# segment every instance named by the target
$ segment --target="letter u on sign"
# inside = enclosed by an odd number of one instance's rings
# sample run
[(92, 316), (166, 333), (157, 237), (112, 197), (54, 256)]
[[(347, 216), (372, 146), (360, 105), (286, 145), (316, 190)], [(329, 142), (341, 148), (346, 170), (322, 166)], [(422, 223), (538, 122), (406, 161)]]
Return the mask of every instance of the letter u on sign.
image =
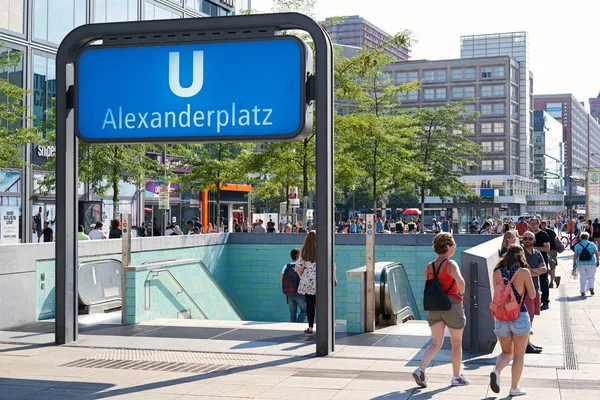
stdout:
[(180, 52), (169, 52), (169, 85), (172, 92), (179, 97), (191, 97), (197, 94), (202, 89), (203, 83), (203, 51), (193, 51), (193, 63), (192, 67), (193, 73), (192, 83), (188, 88), (183, 88), (180, 83)]

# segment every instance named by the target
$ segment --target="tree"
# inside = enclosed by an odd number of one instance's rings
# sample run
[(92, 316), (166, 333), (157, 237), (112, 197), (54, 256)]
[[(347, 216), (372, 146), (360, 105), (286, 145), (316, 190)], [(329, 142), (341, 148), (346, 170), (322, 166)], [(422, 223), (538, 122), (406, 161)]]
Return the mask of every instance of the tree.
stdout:
[[(422, 108), (408, 110), (408, 114), (415, 119), (418, 134), (411, 147), (414, 152), (414, 157), (421, 165), (422, 171), (414, 180), (419, 191), (421, 212), (423, 216), (424, 210), (425, 195), (438, 196), (443, 199), (453, 196), (468, 196), (471, 190), (461, 182), (460, 177), (469, 173), (470, 167), (476, 165), (483, 152), (482, 148), (475, 142), (467, 137), (474, 134), (466, 128), (465, 121), (473, 120), (476, 116), (468, 113), (462, 102), (453, 102), (434, 109)], [(421, 230), (423, 227), (423, 220), (421, 220)]]
[(179, 180), (183, 185), (182, 189), (189, 187), (199, 190), (204, 190), (208, 189), (215, 193), (216, 207), (215, 223), (219, 226), (220, 220), (220, 197), (221, 191), (226, 184), (235, 182), (240, 183), (246, 181), (247, 177), (246, 173), (247, 169), (245, 165), (248, 161), (250, 149), (254, 148), (254, 144), (242, 143), (215, 143), (211, 144), (205, 144), (191, 145), (189, 151), (185, 156), (183, 162), (185, 166), (191, 169), (190, 173), (184, 174), (179, 176)]
[(43, 141), (38, 135), (38, 131), (36, 127), (29, 127), (27, 122), (34, 117), (26, 117), (28, 108), (24, 98), (29, 92), (22, 88), (10, 82), (9, 77), (10, 72), (13, 68), (21, 66), (22, 52), (16, 51), (9, 49), (5, 49), (6, 51), (0, 54), (0, 119), (2, 122), (0, 126), (0, 168), (16, 167), (23, 166), (25, 162), (22, 157), (23, 147), (31, 143)]
[(408, 115), (398, 113), (398, 94), (416, 89), (416, 84), (395, 85), (382, 69), (393, 60), (385, 51), (385, 47), (392, 43), (396, 45), (408, 45), (411, 41), (410, 32), (401, 32), (379, 47), (362, 49), (357, 56), (349, 59), (339, 59), (335, 70), (336, 96), (338, 100), (345, 100), (346, 115), (336, 115), (335, 125), (336, 155), (336, 180), (347, 185), (352, 182), (370, 187), (372, 206), (376, 211), (378, 201), (384, 201), (396, 190), (409, 188), (414, 177), (420, 174), (419, 164), (413, 160), (412, 153), (408, 150), (411, 142), (415, 138), (412, 118)]

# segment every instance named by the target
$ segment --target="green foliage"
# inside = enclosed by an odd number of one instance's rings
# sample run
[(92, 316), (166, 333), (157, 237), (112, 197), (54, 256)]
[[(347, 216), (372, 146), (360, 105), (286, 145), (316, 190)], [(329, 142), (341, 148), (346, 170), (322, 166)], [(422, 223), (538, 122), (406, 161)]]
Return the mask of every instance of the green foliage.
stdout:
[[(26, 117), (28, 107), (24, 101), (25, 97), (29, 92), (24, 89), (11, 83), (6, 79), (0, 77), (0, 121), (3, 121), (0, 125), (0, 168), (17, 167), (22, 166), (25, 164), (21, 154), (24, 146), (37, 141), (41, 141), (37, 134), (37, 129), (34, 127), (26, 127), (27, 123), (32, 117)], [(22, 56), (21, 52), (8, 50), (0, 55), (0, 75), (5, 73), (13, 68), (20, 65)]]
[(482, 147), (467, 137), (474, 134), (465, 127), (465, 122), (472, 120), (477, 116), (469, 113), (461, 102), (453, 102), (434, 109), (425, 108), (413, 109), (408, 110), (408, 115), (412, 116), (416, 122), (417, 137), (411, 147), (414, 153), (414, 159), (421, 163), (422, 172), (415, 180), (421, 199), (421, 209), (424, 210), (424, 198), (427, 193), (432, 196), (438, 196), (444, 199), (462, 193), (471, 193), (470, 189), (460, 181), (460, 177), (469, 173), (471, 166), (475, 166), (483, 153)]
[(198, 144), (190, 145), (184, 156), (183, 164), (186, 168), (191, 169), (191, 173), (187, 173), (179, 176), (179, 180), (182, 184), (182, 190), (191, 189), (202, 191), (208, 189), (216, 194), (216, 206), (217, 213), (215, 222), (220, 221), (220, 192), (224, 185), (230, 183), (241, 183), (246, 181), (247, 164), (254, 144), (240, 143), (212, 143), (210, 144)]

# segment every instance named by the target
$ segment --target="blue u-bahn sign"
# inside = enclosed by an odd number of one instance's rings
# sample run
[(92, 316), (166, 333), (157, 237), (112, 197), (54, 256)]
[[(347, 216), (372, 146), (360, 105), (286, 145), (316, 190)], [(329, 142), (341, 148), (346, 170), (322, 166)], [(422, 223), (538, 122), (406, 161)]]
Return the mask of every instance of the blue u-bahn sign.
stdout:
[(160, 45), (133, 47), (89, 47), (81, 52), (77, 60), (76, 91), (76, 132), (82, 140), (92, 142), (131, 142), (237, 140), (286, 140), (308, 134), (312, 127), (312, 108), (307, 100), (307, 73), (312, 70), (312, 54), (304, 43), (291, 35), (266, 39), (216, 43)]

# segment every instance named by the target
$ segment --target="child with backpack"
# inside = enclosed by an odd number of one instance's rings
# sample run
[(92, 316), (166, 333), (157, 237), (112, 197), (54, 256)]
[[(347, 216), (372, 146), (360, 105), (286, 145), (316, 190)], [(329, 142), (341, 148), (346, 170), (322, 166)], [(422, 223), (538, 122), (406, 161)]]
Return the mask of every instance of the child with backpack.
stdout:
[(506, 254), (499, 262), (495, 268), (493, 274), (494, 295), (493, 300), (490, 304), (490, 309), (495, 319), (495, 327), (494, 331), (501, 345), (502, 352), (497, 358), (495, 368), (490, 375), (490, 387), (494, 393), (500, 393), (500, 375), (503, 369), (512, 361), (512, 378), (509, 396), (523, 396), (527, 392), (518, 386), (524, 365), (524, 358), (529, 339), (531, 328), (530, 317), (525, 302), (525, 298), (535, 299), (537, 292), (534, 287), (532, 277), (523, 248), (517, 245), (509, 246)]
[(587, 289), (592, 296), (595, 295), (594, 288), (595, 274), (600, 262), (600, 258), (598, 253), (598, 249), (594, 243), (589, 240), (590, 236), (588, 232), (581, 232), (580, 237), (580, 241), (573, 247), (573, 271), (579, 273), (580, 281), (580, 293), (582, 297), (585, 297)]
[[(298, 293), (298, 289), (300, 278), (295, 268), (300, 254), (300, 250), (296, 248), (291, 250), (290, 257), (291, 255), (292, 262), (284, 265), (280, 278), (280, 282), (282, 283), (282, 290), (286, 297), (290, 313), (290, 322), (297, 322), (302, 323), (305, 319), (307, 310), (305, 296)], [(300, 313), (296, 314), (299, 307)]]
[(450, 332), (452, 349), (451, 358), (453, 373), (451, 381), (451, 386), (463, 386), (471, 383), (461, 374), (462, 354), (462, 336), (466, 322), (466, 318), (462, 301), (465, 289), (465, 281), (456, 262), (450, 260), (456, 250), (456, 244), (451, 233), (443, 232), (436, 235), (433, 242), (433, 247), (438, 256), (435, 260), (427, 265), (425, 273), (424, 308), (428, 312), (427, 321), (431, 330), (432, 338), (431, 345), (426, 349), (419, 367), (412, 374), (418, 386), (427, 387), (425, 370), (443, 345), (446, 326)]

